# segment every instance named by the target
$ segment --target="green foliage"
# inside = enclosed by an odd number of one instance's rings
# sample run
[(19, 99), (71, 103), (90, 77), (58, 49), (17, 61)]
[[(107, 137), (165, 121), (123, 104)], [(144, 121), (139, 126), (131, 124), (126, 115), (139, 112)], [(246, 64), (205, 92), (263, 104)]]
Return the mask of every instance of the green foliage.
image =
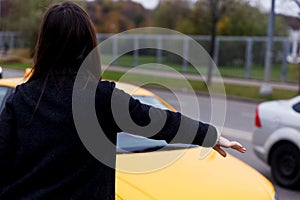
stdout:
[(8, 6), (9, 11), (6, 16), (3, 17), (2, 20), (3, 29), (6, 31), (14, 31), (19, 32), (22, 36), (24, 41), (24, 45), (28, 47), (33, 51), (34, 46), (37, 38), (42, 17), (44, 12), (49, 5), (54, 2), (58, 2), (60, 0), (43, 0), (39, 1), (33, 0), (26, 0), (26, 4), (23, 0), (10, 0)]
[[(250, 6), (245, 2), (240, 2), (234, 5), (235, 6), (231, 8), (231, 12), (227, 12), (224, 16), (221, 17), (218, 23), (218, 35), (235, 35), (239, 36), (243, 35), (252, 36), (265, 36), (267, 32), (267, 29), (269, 21), (269, 13), (261, 12), (258, 8)], [(287, 31), (286, 30), (287, 28), (283, 19), (281, 16), (276, 16), (275, 21), (274, 30), (274, 34), (279, 36), (280, 35), (286, 35)]]
[[(122, 0), (96, 0), (92, 2), (73, 0), (80, 3), (85, 7), (96, 27), (96, 30), (101, 33), (116, 33), (138, 27), (155, 26), (173, 29), (188, 34), (210, 35), (213, 31), (212, 27), (216, 26), (216, 33), (219, 35), (255, 35), (257, 36), (266, 35), (268, 22), (268, 13), (261, 12), (258, 8), (252, 7), (244, 0), (198, 0), (193, 4), (186, 0), (163, 0), (155, 10), (147, 10), (139, 4), (135, 2)], [(44, 12), (49, 5), (54, 2), (61, 2), (61, 0), (1, 0), (2, 4), (1, 31), (18, 31), (23, 38), (24, 44), (19, 45), (28, 47), (33, 51), (38, 34), (41, 20)], [(281, 16), (276, 16), (274, 34), (282, 36), (287, 34), (285, 23)], [(215, 16), (217, 21), (213, 21), (212, 11), (212, 3), (218, 5), (215, 10)]]
[(150, 26), (150, 12), (144, 8), (139, 4), (135, 2), (129, 1), (122, 1), (102, 0), (98, 0), (93, 2), (86, 2), (86, 9), (95, 25), (98, 32), (105, 33), (116, 33), (124, 31), (130, 29), (139, 27)]
[(228, 12), (222, 16), (218, 22), (217, 27), (218, 25), (218, 34), (221, 35), (265, 35), (267, 28), (268, 20), (267, 16), (263, 13), (261, 13), (259, 9), (249, 6), (247, 3), (243, 2), (238, 2), (233, 5), (231, 5), (230, 10), (232, 12)]
[(189, 5), (188, 1), (184, 0), (175, 0), (171, 1), (168, 1), (162, 2), (159, 6), (154, 12), (154, 25), (160, 27), (168, 28), (173, 29), (177, 29), (177, 31), (180, 26), (179, 26), (182, 21), (186, 21), (188, 18), (188, 14), (190, 11)]
[[(154, 12), (153, 24), (156, 26), (174, 29), (187, 34), (211, 35), (212, 26), (216, 25), (217, 35), (234, 35), (241, 36), (246, 35), (259, 36), (266, 35), (268, 23), (269, 14), (262, 12), (259, 8), (250, 6), (248, 2), (241, 0), (197, 0), (193, 7), (187, 1), (181, 0), (176, 0), (172, 1), (163, 1)], [(274, 35), (287, 35), (287, 28), (282, 17), (276, 16)]]

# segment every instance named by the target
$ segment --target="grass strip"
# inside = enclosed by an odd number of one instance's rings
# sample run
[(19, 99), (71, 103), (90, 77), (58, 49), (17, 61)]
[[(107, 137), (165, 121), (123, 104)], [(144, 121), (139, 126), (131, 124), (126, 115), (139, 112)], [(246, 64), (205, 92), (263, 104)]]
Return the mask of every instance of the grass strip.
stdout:
[[(278, 89), (274, 88), (272, 95), (267, 97), (263, 97), (259, 95), (259, 87), (241, 85), (231, 84), (224, 84), (225, 89), (227, 97), (232, 97), (242, 99), (246, 99), (262, 101), (266, 100), (287, 99), (293, 97), (297, 95), (297, 91), (293, 91)], [(186, 90), (186, 83), (184, 80), (180, 80), (172, 78), (165, 78), (157, 77), (149, 75), (126, 74), (126, 79), (123, 81), (135, 84), (141, 84), (145, 82), (153, 83), (146, 86), (157, 88), (164, 88), (163, 85), (167, 85), (171, 89), (177, 89)], [(193, 89), (195, 91), (199, 93), (208, 93), (208, 89), (205, 83), (202, 81), (187, 80)], [(24, 69), (32, 66), (32, 62), (18, 63), (6, 63), (0, 62), (0, 66), (4, 66), (9, 68), (18, 69), (24, 70)], [(124, 75), (124, 72), (104, 71), (103, 78), (112, 80), (117, 81)], [(218, 85), (215, 85), (214, 91), (218, 90)]]
[[(105, 71), (102, 78), (117, 81), (121, 80), (121, 81), (135, 84), (152, 83), (147, 85), (148, 87), (165, 88), (164, 85), (169, 87), (169, 89), (178, 89), (185, 90), (187, 89), (185, 81), (172, 78), (167, 78), (155, 77), (150, 75), (130, 74), (126, 74), (125, 78), (121, 77), (125, 74), (123, 72)], [(272, 95), (267, 97), (263, 97), (259, 95), (259, 87), (240, 85), (232, 84), (228, 84), (224, 84), (226, 95), (229, 97), (239, 98), (253, 100), (263, 101), (267, 100), (286, 99), (291, 98), (297, 95), (297, 91), (293, 91), (278, 89), (274, 88)], [(208, 93), (208, 88), (204, 81), (187, 80), (195, 92), (202, 93)], [(218, 90), (222, 89), (222, 85), (214, 84), (212, 89), (218, 93)]]

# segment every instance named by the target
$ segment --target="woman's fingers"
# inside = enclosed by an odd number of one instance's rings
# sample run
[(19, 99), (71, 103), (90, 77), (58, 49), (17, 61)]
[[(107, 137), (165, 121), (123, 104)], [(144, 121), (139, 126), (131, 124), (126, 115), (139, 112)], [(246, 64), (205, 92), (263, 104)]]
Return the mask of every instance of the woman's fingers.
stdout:
[(245, 153), (246, 152), (246, 148), (245, 148), (239, 143), (235, 141), (231, 142), (230, 148), (231, 146), (231, 148), (236, 150), (242, 153)]
[(239, 143), (235, 141), (230, 141), (227, 139), (223, 137), (220, 137), (220, 139), (217, 145), (216, 145), (212, 148), (218, 152), (218, 153), (224, 157), (226, 157), (227, 154), (226, 151), (223, 150), (222, 147), (227, 148), (231, 148), (236, 150), (242, 153), (245, 153), (246, 152), (246, 148), (245, 148)]
[(226, 151), (225, 151), (218, 145), (217, 145), (214, 147), (212, 148), (218, 152), (218, 153), (224, 157), (228, 156), (227, 155)]
[(243, 146), (233, 145), (231, 148), (236, 150), (242, 153), (245, 153), (246, 152), (246, 148), (242, 147)]

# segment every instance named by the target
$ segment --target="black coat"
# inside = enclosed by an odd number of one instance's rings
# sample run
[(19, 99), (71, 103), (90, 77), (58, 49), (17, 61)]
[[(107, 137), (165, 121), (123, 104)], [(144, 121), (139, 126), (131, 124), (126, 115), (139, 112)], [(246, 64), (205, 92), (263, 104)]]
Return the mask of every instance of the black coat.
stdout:
[[(45, 86), (43, 80), (36, 80), (18, 86), (13, 96), (9, 98), (3, 111), (0, 116), (0, 199), (56, 199), (78, 199), (82, 200), (95, 199), (115, 199), (115, 170), (107, 166), (92, 156), (82, 143), (75, 127), (72, 112), (72, 93), (74, 78), (66, 77), (50, 77)], [(174, 112), (154, 109), (154, 116), (160, 117), (161, 113), (165, 112), (167, 117), (166, 123), (160, 132), (151, 138), (158, 139), (164, 139), (168, 142), (188, 142), (191, 138), (182, 137), (173, 141), (181, 122), (185, 124), (182, 130), (189, 136), (189, 128), (197, 124), (197, 135), (192, 139), (192, 143), (202, 145), (205, 137), (206, 142), (205, 146), (213, 146), (217, 138), (217, 131), (213, 126), (192, 120)], [(111, 96), (116, 84), (102, 80), (98, 85), (96, 93), (96, 113), (101, 127), (112, 143), (116, 144), (116, 133), (122, 131), (132, 132), (124, 127), (120, 128), (115, 122), (111, 108)], [(132, 119), (140, 126), (145, 126), (150, 122), (149, 113), (150, 107), (142, 104), (122, 91), (115, 90), (120, 104), (124, 103), (124, 99), (130, 98), (130, 104), (129, 108)], [(114, 165), (116, 149), (110, 146), (105, 154)], [(42, 89), (44, 93), (40, 99)], [(142, 135), (144, 133), (133, 133)]]

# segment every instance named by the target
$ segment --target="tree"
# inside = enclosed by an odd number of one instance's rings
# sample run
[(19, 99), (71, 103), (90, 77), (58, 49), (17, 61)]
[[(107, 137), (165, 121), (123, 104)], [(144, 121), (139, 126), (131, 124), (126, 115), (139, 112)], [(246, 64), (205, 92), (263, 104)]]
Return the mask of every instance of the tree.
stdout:
[(25, 45), (30, 48), (32, 54), (33, 53), (35, 44), (38, 36), (40, 25), (42, 18), (44, 12), (49, 5), (54, 2), (58, 2), (60, 0), (49, 0), (41, 1), (31, 0), (27, 0), (25, 4), (23, 0), (10, 0), (7, 6), (8, 13), (2, 20), (3, 30), (8, 31), (14, 31), (20, 33), (25, 41), (26, 41)]
[[(239, 36), (243, 35), (252, 36), (265, 36), (267, 32), (268, 22), (269, 24), (268, 17), (268, 13), (265, 13), (259, 10), (259, 8), (250, 6), (246, 1), (240, 1), (235, 4), (232, 12), (228, 12), (221, 17), (217, 25), (217, 35), (234, 35)], [(286, 35), (286, 27), (283, 20), (278, 16), (276, 17), (274, 35)]]
[(189, 23), (188, 17), (191, 9), (190, 9), (188, 1), (184, 0), (171, 0), (167, 1), (163, 1), (163, 2), (159, 4), (158, 8), (154, 11), (153, 16), (153, 22), (154, 26), (162, 27), (176, 30), (181, 29), (181, 28), (180, 24)]
[[(261, 12), (258, 8), (250, 6), (248, 2), (243, 1), (239, 0), (197, 0), (195, 7), (201, 10), (209, 10), (209, 23), (211, 39), (209, 51), (210, 57), (211, 55), (212, 59), (215, 53), (216, 37), (218, 35), (266, 35), (266, 33), (268, 22), (268, 14)], [(282, 21), (277, 21), (277, 26), (276, 33), (282, 34)], [(211, 81), (212, 71), (212, 66), (208, 70), (207, 82), (209, 85)]]
[[(237, 0), (198, 0), (196, 3), (196, 7), (203, 7), (204, 9), (209, 11), (210, 31), (211, 39), (209, 51), (209, 55), (213, 58), (213, 57), (215, 53), (216, 37), (217, 33), (217, 25), (222, 16), (233, 8), (234, 7), (231, 6), (235, 4)], [(211, 63), (208, 70), (207, 80), (207, 84), (210, 85), (213, 68), (213, 64)]]
[(87, 2), (86, 7), (87, 11), (91, 17), (96, 27), (97, 32), (106, 33), (116, 33), (130, 29), (140, 27), (146, 26), (150, 26), (150, 12), (148, 11), (138, 3), (130, 1), (121, 1), (103, 0), (99, 0), (94, 2)]

